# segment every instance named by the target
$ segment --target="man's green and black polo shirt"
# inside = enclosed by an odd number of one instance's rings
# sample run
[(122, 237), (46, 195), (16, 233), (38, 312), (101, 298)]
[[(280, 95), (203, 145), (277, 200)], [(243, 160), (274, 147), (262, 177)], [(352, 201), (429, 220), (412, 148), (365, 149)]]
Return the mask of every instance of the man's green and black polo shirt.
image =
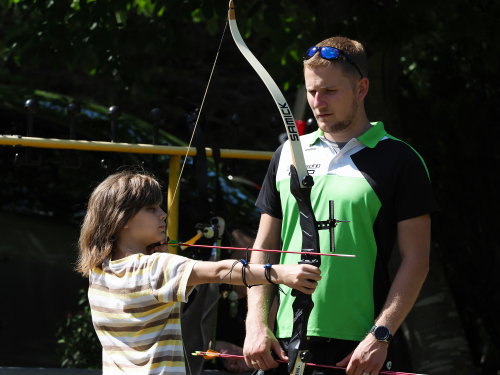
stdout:
[[(398, 222), (438, 211), (425, 164), (417, 152), (405, 143), (387, 134), (382, 123), (378, 122), (360, 137), (351, 139), (337, 155), (320, 137), (324, 135), (322, 130), (300, 137), (307, 167), (314, 180), (311, 196), (312, 205), (318, 221), (328, 220), (328, 201), (334, 199), (336, 219), (351, 221), (337, 225), (335, 230), (336, 252), (347, 254), (355, 254), (356, 258), (322, 257), (322, 278), (313, 296), (315, 306), (310, 316), (307, 335), (359, 341), (365, 337), (383, 306), (390, 287), (387, 265), (396, 239)], [(300, 251), (302, 242), (297, 203), (290, 193), (289, 167), (292, 163), (289, 145), (287, 141), (276, 152), (272, 160), (256, 205), (269, 215), (283, 220), (282, 229), (283, 250)], [(284, 287), (287, 296), (282, 295), (278, 314), (277, 337), (286, 338), (291, 336), (293, 316), (292, 309), (293, 298), (289, 288)], [(320, 231), (321, 252), (329, 252), (329, 231)], [(301, 259), (299, 254), (282, 254), (281, 264), (295, 264)]]

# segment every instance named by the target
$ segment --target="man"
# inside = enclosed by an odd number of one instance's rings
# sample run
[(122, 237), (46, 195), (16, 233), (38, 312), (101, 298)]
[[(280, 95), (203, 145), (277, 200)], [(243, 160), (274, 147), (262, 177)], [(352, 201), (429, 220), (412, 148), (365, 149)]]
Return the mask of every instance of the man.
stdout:
[[(317, 220), (326, 220), (328, 216), (328, 200), (334, 199), (336, 219), (351, 221), (336, 226), (336, 248), (339, 253), (355, 254), (356, 258), (321, 257), (322, 279), (313, 295), (314, 307), (309, 318), (308, 335), (314, 363), (347, 366), (346, 371), (307, 367), (305, 373), (346, 373), (352, 375), (376, 375), (382, 369), (397, 370), (397, 357), (388, 356), (389, 343), (413, 305), (427, 274), (430, 245), (430, 214), (438, 210), (424, 162), (411, 147), (387, 134), (382, 123), (369, 123), (363, 104), (369, 88), (366, 57), (361, 43), (342, 37), (328, 39), (309, 49), (304, 56), (304, 72), (308, 101), (318, 123), (319, 131), (300, 137), (307, 166), (315, 181), (311, 197)], [(263, 212), (254, 248), (276, 249), (282, 240), (284, 250), (300, 251), (301, 237), (297, 205), (290, 191), (289, 167), (292, 161), (289, 143), (285, 142), (275, 153), (256, 204)], [(244, 352), (247, 365), (256, 369), (267, 370), (278, 366), (271, 355), (271, 350), (284, 360), (288, 359), (285, 352), (293, 326), (292, 297), (289, 288), (285, 289), (286, 295), (281, 295), (277, 318), (276, 337), (265, 322), (277, 290), (272, 285), (249, 290)], [(388, 277), (387, 266), (396, 238), (402, 261), (392, 286)], [(320, 236), (320, 245), (323, 253), (329, 250), (329, 237), (325, 230)], [(283, 264), (299, 262), (300, 256), (285, 253), (280, 259)], [(252, 262), (263, 263), (265, 255), (254, 252)], [(279, 365), (278, 374), (286, 374), (286, 366)], [(280, 256), (275, 256), (272, 262), (278, 262)]]

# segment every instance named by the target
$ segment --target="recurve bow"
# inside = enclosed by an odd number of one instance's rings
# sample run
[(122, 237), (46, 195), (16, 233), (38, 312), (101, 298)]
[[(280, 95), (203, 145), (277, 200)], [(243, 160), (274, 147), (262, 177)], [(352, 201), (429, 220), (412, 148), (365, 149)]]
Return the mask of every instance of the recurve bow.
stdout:
[[(279, 110), (287, 132), (293, 163), (290, 167), (290, 189), (297, 202), (300, 214), (300, 225), (302, 232), (302, 247), (301, 264), (308, 264), (320, 267), (321, 263), (320, 247), (318, 230), (325, 229), (330, 230), (330, 251), (334, 251), (334, 229), (339, 221), (333, 218), (333, 201), (330, 201), (330, 216), (328, 220), (319, 223), (315, 217), (311, 202), (311, 190), (314, 184), (314, 180), (308, 173), (299, 135), (291, 109), (277, 85), (262, 65), (249, 50), (242, 38), (237, 26), (233, 0), (229, 4), (228, 20), (233, 38), (240, 51), (259, 75), (267, 87), (274, 99)], [(296, 297), (293, 306), (294, 320), (292, 335), (288, 347), (288, 372), (294, 375), (302, 375), (307, 362), (310, 362), (311, 358), (307, 337), (307, 327), (310, 314), (314, 306), (312, 296), (293, 289), (292, 294)]]

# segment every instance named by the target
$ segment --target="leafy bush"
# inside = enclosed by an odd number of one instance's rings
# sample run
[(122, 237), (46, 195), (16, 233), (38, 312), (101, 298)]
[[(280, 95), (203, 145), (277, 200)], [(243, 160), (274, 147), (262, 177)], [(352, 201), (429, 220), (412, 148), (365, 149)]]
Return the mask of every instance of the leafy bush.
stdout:
[(82, 368), (97, 369), (102, 367), (102, 347), (95, 332), (92, 322), (91, 313), (86, 290), (82, 289), (78, 292), (81, 296), (78, 305), (82, 308), (77, 314), (68, 313), (65, 319), (61, 321), (61, 324), (56, 334), (58, 346), (55, 353), (63, 368)]

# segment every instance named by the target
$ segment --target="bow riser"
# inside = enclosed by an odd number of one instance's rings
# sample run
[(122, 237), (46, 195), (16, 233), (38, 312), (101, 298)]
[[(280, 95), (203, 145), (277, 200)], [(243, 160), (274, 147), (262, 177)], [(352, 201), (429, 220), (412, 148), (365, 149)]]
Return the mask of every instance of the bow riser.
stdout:
[[(302, 232), (302, 252), (312, 253), (309, 255), (302, 255), (301, 260), (298, 264), (308, 264), (313, 265), (319, 268), (321, 264), (321, 255), (311, 255), (320, 253), (318, 226), (311, 203), (311, 188), (304, 188), (300, 186), (297, 172), (292, 164), (290, 167), (290, 190), (297, 202), (299, 211), (300, 221), (300, 225)], [(292, 296), (296, 297), (292, 305), (294, 313), (293, 330), (294, 335), (290, 340), (288, 347), (288, 355), (289, 359), (288, 368), (288, 372), (293, 375), (302, 375), (306, 364), (311, 360), (311, 356), (307, 339), (307, 329), (309, 316), (314, 306), (313, 297), (293, 289)]]
[[(311, 198), (312, 187), (314, 184), (314, 180), (309, 179), (309, 187), (301, 187), (298, 174), (294, 166), (290, 165), (290, 191), (297, 203), (299, 212), (300, 222), (300, 226), (302, 233), (302, 245), (301, 252), (310, 253), (320, 253), (320, 246), (318, 228), (318, 224), (312, 207)], [(318, 255), (304, 255), (303, 253), (301, 263), (314, 265), (315, 266), (320, 267), (321, 263), (321, 257)]]

